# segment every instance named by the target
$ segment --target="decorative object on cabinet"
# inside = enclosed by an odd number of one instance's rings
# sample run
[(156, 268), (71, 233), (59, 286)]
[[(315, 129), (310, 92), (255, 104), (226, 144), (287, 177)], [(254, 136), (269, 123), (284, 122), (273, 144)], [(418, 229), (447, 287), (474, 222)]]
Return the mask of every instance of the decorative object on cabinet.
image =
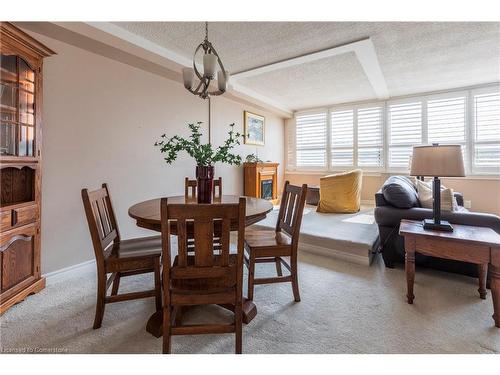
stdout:
[(244, 162), (244, 196), (256, 197), (274, 201), (273, 203), (277, 203), (277, 170), (279, 163), (252, 163)]
[(53, 51), (11, 24), (0, 21), (0, 79), (1, 83), (0, 98), (0, 174), (1, 186), (0, 209), (0, 280), (1, 284), (0, 299), (0, 314), (24, 299), (29, 295), (37, 292), (45, 287), (45, 279), (41, 275), (40, 265), (41, 191), (42, 81), (42, 70), (43, 58), (53, 55)]
[(205, 144), (201, 143), (201, 137), (200, 126), (202, 122), (196, 124), (188, 124), (191, 134), (189, 138), (184, 138), (177, 135), (169, 138), (164, 133), (159, 140), (154, 145), (160, 147), (160, 152), (166, 154), (164, 160), (169, 164), (176, 160), (179, 152), (184, 150), (196, 160), (197, 195), (198, 203), (211, 203), (213, 194), (212, 191), (213, 187), (214, 165), (217, 161), (231, 165), (241, 165), (241, 157), (230, 152), (235, 146), (240, 145), (240, 139), (243, 135), (234, 131), (234, 124), (230, 124), (230, 129), (228, 133), (228, 137), (223, 144), (215, 150), (210, 142)]
[(245, 140), (245, 144), (256, 145), (265, 145), (265, 140), (264, 136), (265, 134), (265, 117), (246, 111), (244, 111), (244, 124)]
[(246, 156), (245, 161), (249, 163), (256, 163), (263, 162), (258, 156), (258, 155), (252, 153)]

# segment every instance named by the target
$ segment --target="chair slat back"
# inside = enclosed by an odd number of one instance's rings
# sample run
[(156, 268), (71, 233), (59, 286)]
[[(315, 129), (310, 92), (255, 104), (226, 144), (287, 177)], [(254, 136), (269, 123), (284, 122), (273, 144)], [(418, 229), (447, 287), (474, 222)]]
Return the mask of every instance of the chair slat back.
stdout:
[(82, 189), (81, 193), (84, 207), (97, 262), (102, 261), (110, 254), (111, 250), (110, 244), (120, 241), (120, 236), (108, 189), (107, 184), (102, 184), (102, 188), (94, 191), (88, 191), (88, 189)]
[[(167, 198), (161, 198), (161, 212), (163, 259), (164, 266), (171, 264), (171, 254), (172, 246), (170, 242), (170, 225), (175, 225), (178, 237), (177, 249), (178, 259), (174, 275), (179, 278), (200, 278), (219, 277), (225, 273), (224, 268), (229, 268), (230, 236), (231, 222), (238, 222), (238, 256), (242, 263), (245, 220), (245, 198), (241, 197), (238, 204), (168, 204)], [(194, 232), (194, 260), (189, 261), (188, 252), (188, 234)], [(214, 241), (215, 237), (220, 237), (220, 248), (214, 250)], [(210, 268), (217, 269), (210, 272)]]
[[(214, 179), (213, 182), (213, 190), (212, 188), (213, 199), (220, 198), (222, 197), (222, 179), (220, 176), (218, 179)], [(216, 190), (218, 190), (217, 194), (216, 195)]]
[[(187, 176), (185, 179), (185, 198), (195, 199), (196, 197), (197, 180), (190, 180)], [(220, 198), (222, 197), (222, 179), (220, 176), (218, 179), (214, 179), (213, 181), (213, 185), (212, 192), (213, 199)]]
[(286, 180), (283, 190), (279, 213), (275, 231), (283, 231), (292, 237), (292, 243), (297, 244), (299, 235), (305, 201), (307, 193), (307, 185), (303, 183), (302, 187), (291, 185)]
[(186, 199), (190, 198), (195, 199), (196, 197), (197, 180), (190, 180), (187, 176), (185, 179), (185, 197)]

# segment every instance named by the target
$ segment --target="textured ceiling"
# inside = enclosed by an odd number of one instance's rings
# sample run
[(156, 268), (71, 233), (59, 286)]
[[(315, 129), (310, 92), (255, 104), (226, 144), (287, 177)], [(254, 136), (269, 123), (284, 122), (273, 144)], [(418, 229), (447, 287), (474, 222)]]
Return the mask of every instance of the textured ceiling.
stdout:
[[(209, 24), (209, 35), (229, 71), (234, 73), (289, 58), (369, 37), (372, 39), (390, 96), (395, 96), (500, 81), (500, 23), (455, 23), (339, 22), (316, 23), (312, 22), (217, 22)], [(352, 55), (341, 55), (335, 57), (249, 78), (238, 82), (258, 92), (295, 109), (352, 101), (375, 99), (375, 95), (368, 83), (366, 75)], [(189, 58), (204, 37), (204, 22), (127, 22), (116, 25)]]
[(348, 102), (374, 98), (375, 94), (354, 52), (319, 60), (305, 64), (278, 70), (243, 79), (237, 82), (261, 94), (268, 96), (296, 110), (327, 105), (337, 102)]

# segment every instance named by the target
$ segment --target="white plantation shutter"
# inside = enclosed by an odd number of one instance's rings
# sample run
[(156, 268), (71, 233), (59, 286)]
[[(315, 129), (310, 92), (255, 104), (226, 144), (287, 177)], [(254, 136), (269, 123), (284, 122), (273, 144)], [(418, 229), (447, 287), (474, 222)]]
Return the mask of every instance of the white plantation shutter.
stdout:
[(295, 119), (292, 120), (287, 120), (285, 132), (286, 136), (286, 166), (287, 170), (296, 170), (296, 156), (295, 133)]
[(473, 100), (474, 147), (473, 166), (473, 171), (481, 172), (500, 173), (500, 91), (474, 95)]
[(354, 110), (342, 110), (340, 111), (332, 111), (330, 121), (331, 119), (331, 166), (334, 168), (338, 166), (354, 166)]
[(321, 112), (298, 115), (296, 118), (296, 129), (295, 133), (296, 151), (296, 166), (304, 168), (321, 168), (326, 169), (326, 148), (327, 116), (326, 112)]
[(388, 111), (389, 133), (389, 167), (393, 168), (408, 169), (409, 165), (409, 159), (412, 153), (413, 146), (422, 144), (422, 101), (411, 102), (398, 104), (391, 104)]
[(466, 165), (467, 156), (466, 143), (466, 99), (465, 94), (461, 96), (430, 100), (427, 103), (428, 143), (451, 144), (458, 144), (462, 145), (462, 150), (464, 158), (464, 164)]
[(362, 108), (357, 111), (357, 122), (358, 166), (363, 167), (383, 167), (383, 108), (379, 106), (380, 107)]
[(286, 150), (287, 170), (320, 170), (325, 172), (343, 170), (357, 167), (370, 171), (382, 170), (391, 173), (400, 173), (409, 170), (409, 160), (414, 146), (433, 143), (446, 144), (460, 144), (462, 147), (467, 174), (491, 174), (500, 175), (500, 84), (490, 84), (480, 88), (455, 90), (444, 93), (411, 97), (399, 100), (337, 106), (329, 109), (306, 111), (296, 114), (295, 121), (287, 121), (286, 138), (287, 146)]

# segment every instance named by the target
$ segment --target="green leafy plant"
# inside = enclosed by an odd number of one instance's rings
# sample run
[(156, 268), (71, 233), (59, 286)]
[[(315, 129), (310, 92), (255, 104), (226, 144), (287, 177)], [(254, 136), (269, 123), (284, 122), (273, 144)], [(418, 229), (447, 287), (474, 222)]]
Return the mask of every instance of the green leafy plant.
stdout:
[(191, 134), (187, 139), (176, 135), (170, 138), (163, 134), (160, 140), (153, 145), (160, 147), (160, 152), (165, 154), (164, 160), (169, 164), (175, 161), (180, 151), (184, 151), (194, 158), (198, 166), (211, 166), (218, 162), (234, 165), (241, 165), (241, 157), (230, 152), (236, 145), (240, 145), (240, 139), (243, 135), (238, 132), (234, 133), (234, 123), (230, 125), (230, 130), (227, 138), (223, 145), (214, 149), (211, 143), (201, 144), (201, 135), (200, 128), (202, 121), (195, 124), (188, 124)]

